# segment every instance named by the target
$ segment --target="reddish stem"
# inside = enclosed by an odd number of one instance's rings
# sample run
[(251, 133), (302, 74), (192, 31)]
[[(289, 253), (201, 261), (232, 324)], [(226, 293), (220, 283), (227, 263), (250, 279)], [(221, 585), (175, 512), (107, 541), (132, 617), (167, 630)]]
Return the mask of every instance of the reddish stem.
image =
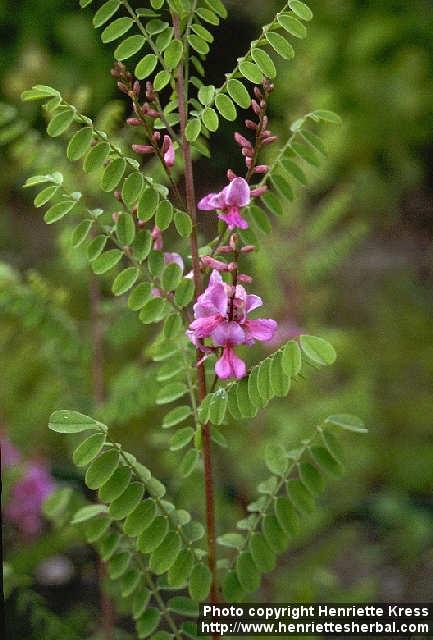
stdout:
[[(181, 62), (177, 70), (176, 86), (179, 105), (179, 111), (185, 179), (187, 207), (192, 223), (191, 246), (193, 277), (195, 288), (195, 299), (199, 296), (202, 290), (201, 276), (197, 234), (197, 216), (191, 148), (185, 134), (187, 122), (187, 110), (183, 62)], [(206, 518), (208, 542), (208, 564), (212, 577), (210, 599), (212, 603), (217, 603), (218, 597), (216, 559), (215, 508), (211, 448), (210, 425), (206, 424), (202, 428), (202, 440), (204, 464), (205, 497), (206, 505)], [(206, 395), (206, 384), (204, 363), (200, 363), (203, 354), (197, 349), (196, 359), (197, 363), (198, 393), (198, 398), (201, 403)], [(175, 35), (176, 39), (181, 40), (181, 35), (179, 17), (173, 13), (172, 16)]]

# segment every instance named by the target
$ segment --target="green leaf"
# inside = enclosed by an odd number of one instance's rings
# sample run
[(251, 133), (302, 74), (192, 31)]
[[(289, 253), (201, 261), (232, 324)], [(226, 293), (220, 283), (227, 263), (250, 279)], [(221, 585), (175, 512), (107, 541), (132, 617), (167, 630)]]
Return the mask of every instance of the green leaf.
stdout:
[(177, 596), (170, 599), (167, 603), (168, 608), (172, 611), (180, 615), (187, 617), (198, 617), (199, 613), (199, 609), (196, 603), (192, 601), (188, 598), (181, 596)]
[(258, 391), (262, 399), (263, 403), (267, 403), (273, 396), (273, 392), (271, 384), (271, 377), (272, 359), (268, 358), (262, 362), (259, 366), (259, 370), (257, 378), (257, 385)]
[(203, 20), (215, 26), (219, 25), (219, 19), (217, 15), (212, 11), (209, 10), (205, 8), (197, 8), (196, 11), (197, 15)]
[(310, 451), (313, 458), (318, 465), (327, 472), (333, 476), (338, 477), (342, 475), (343, 469), (341, 465), (331, 454), (326, 448), (322, 447), (311, 447)]
[(173, 207), (169, 200), (162, 200), (158, 206), (156, 211), (156, 215), (155, 220), (157, 226), (163, 231), (167, 229), (171, 223), (173, 218)]
[(153, 607), (149, 607), (144, 613), (137, 622), (137, 633), (139, 640), (141, 640), (148, 637), (156, 630), (159, 625), (161, 617), (159, 610)]
[(194, 296), (194, 284), (192, 278), (184, 278), (180, 284), (177, 288), (175, 294), (174, 300), (176, 305), (183, 308), (189, 304), (192, 300)]
[(313, 17), (313, 13), (309, 7), (304, 3), (299, 0), (289, 0), (289, 5), (292, 11), (301, 19), (306, 21), (310, 21)]
[(137, 213), (139, 218), (144, 221), (148, 221), (152, 217), (159, 202), (159, 195), (153, 188), (149, 187), (143, 192), (138, 205), (138, 209)]
[(141, 264), (148, 256), (151, 250), (152, 243), (152, 239), (150, 231), (146, 229), (143, 229), (137, 232), (135, 240), (133, 247), (133, 256), (136, 261)]
[(75, 450), (73, 454), (73, 460), (74, 464), (80, 467), (82, 466), (86, 466), (95, 459), (102, 449), (105, 443), (106, 439), (105, 433), (100, 434), (98, 433), (89, 437), (80, 444)]
[(318, 495), (323, 491), (324, 487), (324, 481), (322, 476), (319, 472), (316, 467), (307, 462), (303, 462), (299, 464), (299, 470), (300, 478), (305, 487), (314, 495)]
[(124, 466), (119, 466), (113, 474), (101, 487), (98, 494), (100, 500), (104, 502), (110, 503), (117, 499), (126, 489), (130, 482), (132, 475), (132, 473), (128, 467)]
[(302, 335), (300, 338), (300, 342), (301, 348), (304, 353), (312, 362), (321, 366), (332, 365), (336, 359), (336, 352), (332, 345), (322, 338), (306, 335)]
[(194, 449), (190, 449), (185, 455), (182, 460), (179, 466), (180, 475), (185, 478), (189, 476), (193, 471), (198, 460), (199, 456), (198, 451)]
[(257, 64), (248, 61), (244, 61), (239, 64), (239, 70), (243, 76), (251, 82), (255, 84), (261, 84), (263, 80), (263, 74), (261, 70)]
[(126, 161), (122, 158), (116, 158), (105, 168), (104, 173), (102, 177), (101, 188), (106, 192), (110, 192), (114, 190), (119, 183), (125, 171), (126, 167)]
[(144, 494), (144, 486), (138, 482), (132, 482), (118, 498), (112, 502), (109, 512), (111, 516), (114, 520), (121, 520), (127, 517), (133, 512), (140, 502)]
[(157, 73), (154, 79), (154, 87), (156, 91), (160, 91), (169, 84), (171, 78), (170, 73), (164, 70), (161, 70), (161, 71)]
[(295, 52), (293, 47), (283, 36), (278, 33), (270, 31), (267, 31), (265, 35), (266, 39), (275, 51), (283, 58), (287, 60), (290, 60), (294, 58)]
[(116, 277), (113, 283), (112, 290), (114, 295), (117, 296), (121, 295), (129, 290), (133, 286), (137, 279), (139, 275), (139, 269), (135, 267), (130, 267), (120, 272)]
[(131, 596), (140, 585), (141, 589), (141, 571), (135, 568), (131, 568), (126, 572), (122, 578), (121, 590), (121, 594), (123, 598), (127, 598)]
[(52, 199), (58, 190), (58, 186), (51, 186), (45, 187), (42, 191), (37, 194), (34, 200), (34, 205), (38, 208), (42, 206)]
[(161, 543), (152, 554), (150, 560), (150, 570), (157, 575), (161, 575), (169, 570), (174, 563), (181, 548), (181, 540), (178, 533), (172, 531), (167, 534)]
[(151, 20), (146, 24), (146, 30), (149, 34), (154, 35), (160, 33), (166, 29), (168, 25), (168, 23), (159, 19), (160, 18), (156, 18)]
[(243, 83), (236, 79), (228, 79), (227, 86), (227, 90), (230, 96), (238, 105), (244, 109), (248, 109), (251, 104), (251, 98), (248, 92)]
[(275, 215), (281, 216), (285, 213), (280, 202), (276, 195), (270, 191), (266, 192), (261, 198), (262, 201), (269, 210)]
[(182, 270), (179, 265), (173, 262), (174, 263), (170, 263), (165, 267), (161, 277), (161, 283), (164, 290), (168, 292), (173, 291), (178, 287), (182, 279), (183, 274)]
[(60, 410), (51, 414), (48, 425), (50, 429), (58, 433), (62, 433), (66, 434), (83, 432), (89, 430), (102, 430), (106, 431), (106, 427), (92, 418), (76, 411)]
[(131, 293), (128, 298), (128, 307), (133, 310), (137, 311), (141, 309), (151, 297), (151, 284), (147, 282), (143, 282), (138, 285)]
[(168, 582), (172, 587), (183, 588), (187, 583), (193, 567), (194, 559), (193, 552), (189, 549), (182, 549), (171, 567), (168, 574)]
[(201, 103), (205, 106), (209, 105), (213, 100), (215, 95), (215, 86), (211, 85), (207, 86), (206, 85), (202, 85), (199, 90), (198, 95), (198, 97)]
[(368, 429), (366, 429), (362, 420), (356, 416), (348, 414), (339, 414), (330, 416), (325, 420), (325, 424), (331, 424), (339, 427), (346, 430), (358, 433), (368, 433)]
[(240, 549), (244, 544), (245, 540), (244, 536), (238, 533), (227, 533), (222, 535), (217, 538), (217, 543), (223, 546), (231, 548)]
[(158, 60), (157, 56), (153, 53), (149, 53), (144, 56), (138, 63), (135, 68), (135, 75), (137, 79), (142, 80), (150, 76), (153, 72), (157, 64)]
[(287, 453), (285, 449), (282, 445), (276, 443), (272, 443), (267, 445), (265, 452), (265, 459), (266, 465), (271, 472), (277, 475), (282, 476), (286, 472), (288, 464), (288, 458)]
[(123, 530), (126, 535), (133, 537), (138, 537), (152, 524), (156, 516), (156, 504), (152, 498), (149, 498), (144, 501), (139, 503), (137, 507), (129, 514), (123, 526)]
[(134, 219), (131, 213), (121, 212), (119, 215), (116, 227), (116, 234), (118, 238), (119, 242), (122, 246), (130, 246), (133, 242), (135, 238), (135, 233), (136, 231)]
[(281, 162), (285, 170), (293, 176), (300, 183), (305, 186), (308, 184), (307, 178), (305, 174), (299, 166), (294, 162), (291, 159), (283, 157)]
[(144, 180), (142, 174), (139, 172), (131, 172), (125, 180), (123, 184), (122, 191), (122, 198), (125, 204), (130, 208), (138, 201), (142, 192), (144, 184)]
[(294, 506), (299, 512), (304, 513), (311, 513), (314, 509), (314, 500), (311, 495), (299, 480), (290, 480), (287, 485), (287, 491), (288, 495)]
[(207, 107), (202, 114), (202, 118), (205, 125), (209, 131), (214, 132), (218, 130), (219, 126), (219, 117), (216, 111), (212, 107)]
[(189, 120), (186, 128), (186, 136), (188, 141), (193, 142), (197, 139), (200, 134), (201, 130), (201, 122), (199, 118), (194, 118)]
[(257, 412), (257, 408), (251, 401), (249, 397), (248, 390), (248, 380), (244, 378), (244, 379), (239, 381), (236, 385), (236, 390), (237, 404), (242, 417), (246, 418), (250, 418), (255, 416)]
[(162, 426), (166, 429), (171, 427), (182, 422), (186, 419), (191, 415), (192, 411), (190, 406), (184, 405), (186, 406), (179, 406), (172, 410), (164, 417)]
[(193, 33), (188, 36), (188, 41), (190, 45), (195, 51), (201, 55), (207, 55), (210, 50), (209, 44), (203, 39), (196, 34)]
[(116, 60), (121, 61), (127, 59), (131, 57), (139, 51), (144, 45), (146, 41), (143, 35), (134, 35), (128, 37), (120, 43), (117, 47), (114, 52), (114, 56)]
[(55, 489), (44, 501), (42, 507), (44, 515), (53, 519), (61, 517), (64, 515), (69, 505), (73, 492), (72, 487), (64, 487), (59, 489)]
[(85, 478), (86, 485), (91, 489), (94, 490), (98, 489), (108, 481), (119, 465), (119, 454), (117, 450), (111, 449), (103, 454), (91, 463), (87, 470)]
[(134, 620), (136, 620), (142, 616), (148, 605), (151, 597), (151, 593), (149, 589), (143, 588), (135, 592), (132, 607), (132, 611)]
[(102, 513), (106, 513), (107, 509), (106, 506), (97, 504), (95, 505), (88, 505), (78, 510), (74, 515), (71, 521), (73, 525), (81, 523), (91, 519), (101, 514)]
[(144, 553), (152, 553), (161, 543), (168, 531), (169, 527), (167, 518), (162, 516), (157, 516), (149, 526), (144, 531), (140, 536), (138, 540), (138, 549)]
[(267, 214), (259, 207), (256, 205), (250, 205), (248, 211), (252, 220), (259, 230), (264, 233), (268, 234), (272, 231), (272, 227)]
[(98, 550), (102, 560), (105, 562), (109, 560), (114, 554), (119, 546), (121, 537), (119, 533), (112, 531), (108, 531), (106, 535), (101, 539)]
[(80, 222), (74, 230), (72, 237), (72, 246), (77, 249), (86, 239), (88, 235), (93, 224), (93, 220), (89, 219), (85, 219)]
[(118, 9), (120, 5), (120, 0), (109, 0), (103, 4), (96, 12), (93, 19), (93, 25), (97, 28), (101, 26), (111, 18)]
[(170, 440), (170, 451), (176, 451), (184, 447), (191, 441), (194, 436), (194, 430), (190, 427), (185, 427), (177, 431), (176, 431)]
[(301, 39), (305, 38), (307, 34), (307, 30), (304, 24), (298, 20), (298, 19), (287, 13), (281, 13), (277, 15), (277, 19), (279, 23), (287, 32), (296, 37)]
[(52, 206), (45, 212), (44, 217), (44, 221), (48, 224), (52, 224), (56, 222), (62, 218), (70, 212), (76, 204), (76, 201), (65, 200), (67, 201), (62, 201)]
[(271, 79), (276, 76), (276, 69), (274, 64), (272, 60), (268, 54), (263, 50), (254, 46), (251, 50), (251, 55), (254, 61), (261, 70), (266, 77)]
[(108, 239), (109, 238), (105, 235), (102, 234), (95, 237), (90, 243), (87, 249), (87, 253), (88, 259), (91, 262), (97, 258), (102, 252), (105, 246)]
[(167, 317), (164, 322), (163, 333), (165, 338), (170, 339), (175, 339), (184, 329), (183, 321), (181, 315), (177, 313), (174, 313)]
[(301, 357), (301, 352), (299, 346), (297, 342), (291, 339), (285, 346), (282, 352), (282, 362), (281, 360), (282, 367), (286, 374), (291, 377), (294, 377), (300, 373), (302, 364)]
[(236, 120), (237, 116), (237, 111), (235, 106), (231, 98), (226, 95), (222, 93), (218, 94), (215, 100), (215, 104), (218, 110), (222, 116), (226, 119), (230, 121)]
[(229, 571), (226, 575), (224, 579), (223, 586), (223, 590), (224, 600), (227, 602), (243, 602), (245, 594), (240, 584), (235, 571)]
[(113, 249), (103, 253), (95, 259), (92, 263), (92, 269), (95, 274), (100, 275), (105, 273), (117, 265), (123, 256), (123, 252), (118, 249)]
[(316, 167), (320, 167), (320, 162), (314, 150), (308, 145), (301, 143), (296, 140), (291, 143), (291, 147), (293, 150), (299, 157), (312, 166)]
[(274, 509), (275, 515), (280, 526), (288, 535), (295, 536), (299, 531), (299, 518), (289, 498), (285, 497), (278, 497), (274, 503)]
[(27, 179), (23, 186), (24, 188), (28, 188), (37, 185), (47, 183), (47, 182), (54, 183), (57, 185), (61, 185), (63, 182), (63, 177), (61, 173), (55, 172), (56, 173), (45, 175), (39, 175), (33, 176)]
[(130, 29), (133, 24), (132, 18), (128, 17), (121, 17), (116, 19), (107, 26), (103, 31), (101, 35), (101, 39), (103, 43), (108, 43), (113, 41), (117, 39), (126, 33)]
[(93, 172), (103, 166), (109, 155), (110, 151), (110, 145), (106, 142), (100, 142), (89, 150), (84, 160), (83, 167), (84, 171), (87, 173)]
[(45, 85), (34, 85), (31, 90), (27, 90), (21, 93), (21, 100), (28, 101), (51, 98), (59, 98), (60, 96), (59, 92), (53, 88), (49, 86)]
[(168, 46), (165, 50), (163, 55), (165, 64), (169, 70), (174, 69), (177, 67), (181, 60), (183, 55), (183, 44), (181, 40), (172, 40)]
[(87, 152), (90, 147), (92, 141), (93, 135), (93, 131), (92, 127), (84, 127), (75, 133), (69, 142), (67, 149), (67, 156), (69, 160), (74, 161), (80, 159)]
[(85, 523), (84, 530), (87, 542), (92, 544), (100, 540), (110, 527), (111, 522), (108, 518), (98, 517), (92, 519)]
[(176, 210), (174, 216), (174, 223), (177, 231), (181, 237), (189, 237), (192, 232), (192, 224), (190, 216), (186, 213), (182, 211)]
[(69, 108), (57, 112), (50, 121), (47, 127), (47, 132), (49, 136), (54, 137), (58, 137), (69, 128), (72, 123), (74, 116), (74, 111)]
[(191, 573), (188, 587), (189, 593), (192, 599), (197, 602), (201, 602), (205, 600), (209, 594), (212, 578), (209, 568), (205, 565), (201, 563), (195, 565)]
[(268, 515), (264, 517), (262, 524), (262, 532), (267, 543), (271, 550), (278, 554), (283, 553), (286, 549), (288, 545), (288, 537), (286, 532), (281, 527), (276, 517), (271, 515)]
[(289, 201), (292, 201), (294, 197), (293, 191), (287, 179), (281, 174), (274, 172), (271, 177), (271, 181), (274, 186), (284, 198), (285, 198)]
[(181, 382), (173, 382), (166, 385), (159, 390), (156, 396), (156, 404), (160, 405), (169, 403), (173, 402), (183, 396), (188, 390), (185, 384)]
[(341, 125), (342, 121), (339, 115), (329, 110), (315, 110), (311, 115), (316, 117), (320, 119), (321, 120), (334, 124)]
[(259, 573), (251, 555), (249, 552), (242, 552), (238, 557), (236, 563), (236, 573), (240, 584), (246, 593), (251, 593), (256, 591), (260, 585), (260, 573)]
[(321, 435), (324, 442), (328, 450), (335, 459), (343, 466), (344, 464), (344, 453), (340, 443), (338, 439), (334, 435), (334, 434), (328, 431), (322, 431)]
[(248, 393), (250, 401), (258, 408), (262, 408), (265, 404), (259, 392), (258, 387), (258, 383), (259, 367), (255, 367), (251, 372), (248, 378)]
[(167, 302), (163, 298), (157, 297), (155, 298), (151, 298), (142, 308), (139, 315), (139, 319), (143, 324), (147, 324), (156, 323), (162, 320), (169, 312), (170, 308)]
[(252, 558), (259, 572), (267, 572), (271, 571), (275, 568), (276, 562), (275, 553), (271, 550), (264, 537), (260, 533), (256, 532), (250, 537), (249, 546), (249, 550)]
[(212, 396), (209, 407), (210, 419), (213, 425), (220, 425), (223, 421), (226, 413), (228, 401), (228, 397), (227, 393), (225, 389), (221, 388), (215, 392)]
[(278, 397), (286, 397), (290, 389), (291, 379), (286, 373), (283, 368), (282, 362), (283, 358), (283, 353), (280, 351), (274, 355), (272, 359), (272, 363), (270, 371), (271, 379), (271, 386), (275, 395)]
[(205, 0), (206, 3), (210, 8), (212, 10), (222, 18), (224, 19), (227, 18), (228, 13), (226, 8), (221, 0)]
[(108, 570), (109, 576), (112, 581), (116, 580), (125, 574), (129, 567), (131, 559), (131, 555), (126, 552), (122, 552), (114, 555), (110, 560), (108, 566)]
[(267, 480), (260, 483), (259, 482), (258, 489), (259, 493), (270, 494), (274, 494), (278, 484), (278, 478), (274, 476), (272, 476)]

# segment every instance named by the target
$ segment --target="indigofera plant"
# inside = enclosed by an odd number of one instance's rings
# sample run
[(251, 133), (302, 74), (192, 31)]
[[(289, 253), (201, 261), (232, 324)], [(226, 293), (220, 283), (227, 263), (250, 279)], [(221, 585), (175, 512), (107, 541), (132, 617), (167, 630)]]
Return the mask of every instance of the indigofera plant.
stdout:
[[(113, 44), (115, 62), (110, 74), (129, 102), (125, 142), (114, 141), (52, 87), (38, 84), (23, 94), (23, 100), (42, 100), (49, 119), (47, 134), (53, 137), (70, 135), (66, 150), (68, 160), (81, 163), (83, 191), (91, 178), (99, 184), (101, 195), (72, 190), (58, 171), (29, 178), (24, 187), (42, 187), (34, 199), (35, 207), (46, 207), (44, 222), (73, 221), (72, 244), (85, 250), (94, 275), (112, 274), (112, 291), (115, 296), (127, 296), (127, 304), (144, 325), (155, 325), (158, 330), (149, 349), (159, 387), (154, 403), (168, 407), (161, 428), (174, 430), (168, 445), (172, 451), (183, 451), (177, 472), (185, 478), (198, 468), (204, 472), (206, 527), (171, 502), (162, 483), (142, 463), (110, 439), (104, 422), (74, 411), (57, 411), (50, 417), (50, 429), (71, 435), (92, 431), (75, 449), (72, 461), (85, 471), (86, 486), (98, 493), (98, 502), (82, 507), (73, 517), (108, 566), (109, 575), (129, 602), (139, 638), (195, 637), (194, 619), (199, 601), (238, 601), (259, 588), (262, 574), (272, 570), (298, 529), (300, 517), (314, 509), (316, 496), (324, 489), (324, 475), (340, 475), (343, 456), (335, 433), (340, 429), (365, 433), (361, 420), (349, 415), (334, 415), (321, 422), (296, 450), (287, 451), (281, 442), (267, 446), (265, 462), (272, 476), (258, 484), (259, 497), (248, 506), (248, 515), (236, 525), (239, 532), (216, 535), (212, 444), (226, 446), (222, 425), (254, 417), (274, 398), (284, 398), (306, 366), (320, 367), (332, 364), (337, 356), (332, 346), (322, 338), (306, 335), (286, 343), (259, 363), (250, 364), (247, 350), (253, 343), (272, 341), (278, 324), (273, 319), (254, 317), (263, 300), (250, 291), (254, 276), (248, 273), (248, 255), (259, 249), (260, 234), (272, 232), (272, 216), (284, 216), (293, 197), (292, 181), (305, 186), (309, 167), (318, 167), (326, 151), (316, 129), (324, 122), (339, 124), (339, 117), (328, 110), (316, 110), (293, 121), (288, 139), (270, 154), (279, 139), (271, 131), (268, 110), (277, 76), (276, 62), (294, 57), (293, 40), (305, 37), (313, 12), (300, 0), (289, 0), (253, 42), (219, 88), (205, 83), (205, 62), (214, 38), (212, 31), (227, 14), (222, 0), (150, 0), (150, 6), (135, 9), (128, 0), (110, 0), (95, 8), (93, 23), (104, 43)], [(240, 149), (246, 170), (241, 177), (229, 166), (225, 185), (197, 201), (194, 160), (202, 156), (210, 159), (210, 139), (224, 121), (237, 121), (242, 111), (243, 124), (234, 136), (234, 146)], [(217, 557), (217, 543), (231, 550), (228, 557)], [(92, 0), (79, 0), (82, 8), (92, 5)], [(214, 229), (214, 238), (207, 238), (209, 228)]]

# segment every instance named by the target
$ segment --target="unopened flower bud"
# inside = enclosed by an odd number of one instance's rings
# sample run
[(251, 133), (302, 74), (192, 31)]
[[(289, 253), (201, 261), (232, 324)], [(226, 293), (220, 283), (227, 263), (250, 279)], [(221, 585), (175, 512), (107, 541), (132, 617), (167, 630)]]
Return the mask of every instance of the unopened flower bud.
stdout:
[(236, 250), (237, 245), (239, 237), (237, 237), (239, 236), (235, 233), (231, 235), (229, 239), (229, 244), (231, 248), (233, 251)]
[(258, 115), (260, 114), (261, 110), (259, 105), (256, 100), (253, 99), (251, 102), (251, 107), (255, 114)]
[(138, 97), (141, 91), (141, 86), (138, 80), (135, 80), (134, 84), (133, 85), (133, 90), (136, 96)]
[(269, 166), (265, 164), (261, 164), (263, 165), (257, 165), (254, 170), (256, 172), (254, 173), (262, 174), (267, 173), (269, 169)]
[(128, 95), (129, 91), (129, 88), (124, 83), (119, 81), (117, 84), (117, 86), (121, 92), (125, 94), (126, 95)]
[(146, 90), (145, 95), (146, 93), (146, 98), (151, 101), (155, 100), (156, 96), (156, 95), (154, 91), (152, 83), (149, 81), (147, 81), (146, 84)]
[(255, 86), (254, 89), (254, 93), (256, 97), (256, 98), (260, 100), (263, 96), (258, 86)]
[(245, 245), (241, 250), (242, 253), (250, 253), (255, 251), (256, 250), (256, 246), (254, 245)]
[(226, 263), (216, 259), (210, 256), (203, 256), (201, 259), (201, 263), (203, 267), (208, 268), (214, 269), (220, 271), (226, 271), (228, 270), (228, 266)]
[(268, 187), (265, 185), (252, 189), (250, 193), (252, 197), (259, 197), (268, 191)]
[(162, 250), (163, 246), (163, 238), (161, 230), (155, 225), (151, 233), (151, 237), (153, 241), (153, 249), (157, 251), (158, 251)]
[(253, 121), (250, 119), (246, 119), (245, 121), (245, 125), (248, 129), (255, 130), (257, 129), (257, 124)]
[(139, 118), (131, 117), (126, 119), (126, 121), (128, 125), (133, 126), (141, 126), (142, 122)]
[(113, 222), (117, 223), (119, 219), (120, 214), (119, 212), (115, 212), (112, 214), (112, 218)]
[(136, 153), (141, 154), (153, 154), (154, 150), (152, 146), (150, 145), (144, 145), (134, 144), (133, 143), (132, 148)]
[(233, 251), (233, 250), (230, 246), (226, 245), (225, 245), (218, 247), (217, 253), (221, 254), (225, 254), (232, 253)]
[(263, 110), (266, 106), (266, 102), (265, 100), (261, 100), (260, 103), (261, 110), (262, 108)]
[(254, 150), (253, 148), (249, 148), (243, 147), (242, 150), (242, 155), (246, 157), (250, 157), (250, 158), (254, 156)]
[(137, 226), (140, 230), (141, 229), (145, 228), (146, 224), (146, 222), (142, 220), (138, 219), (140, 220), (137, 220)]
[(123, 202), (122, 196), (120, 191), (116, 190), (113, 195), (119, 202)]
[(152, 135), (152, 139), (157, 142), (159, 142), (161, 138), (161, 133), (158, 131), (154, 131)]
[(266, 138), (262, 141), (263, 146), (264, 145), (267, 145), (272, 143), (278, 140), (278, 136), (270, 136)]
[(251, 157), (246, 157), (245, 159), (245, 163), (248, 169), (250, 169), (252, 167), (253, 161)]
[(265, 130), (268, 125), (269, 121), (269, 120), (268, 116), (265, 114), (262, 119), (262, 125)]
[(163, 144), (162, 149), (164, 162), (167, 168), (173, 167), (175, 162), (175, 155), (174, 146), (170, 136), (164, 134)]
[(236, 262), (232, 262), (227, 265), (227, 270), (230, 272), (236, 271), (238, 267), (238, 266)]
[(232, 169), (228, 169), (227, 172), (227, 177), (230, 182), (234, 180), (237, 176)]
[(240, 274), (239, 273), (238, 278), (239, 281), (247, 284), (251, 284), (253, 280), (252, 277), (246, 274)]
[(239, 146), (244, 147), (250, 148), (252, 146), (251, 142), (238, 132), (235, 132), (234, 135), (235, 140)]

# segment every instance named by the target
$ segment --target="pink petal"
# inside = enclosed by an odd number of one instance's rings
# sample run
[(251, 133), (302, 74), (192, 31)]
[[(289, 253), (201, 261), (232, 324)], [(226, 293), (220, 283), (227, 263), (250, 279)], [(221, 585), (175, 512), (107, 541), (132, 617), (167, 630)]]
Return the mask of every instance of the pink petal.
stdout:
[(246, 309), (247, 313), (248, 313), (262, 306), (263, 306), (263, 302), (261, 298), (259, 296), (253, 295), (247, 295), (246, 302)]
[(228, 225), (229, 229), (237, 228), (246, 229), (249, 227), (248, 223), (241, 215), (237, 207), (233, 206), (225, 213), (219, 214), (219, 218), (224, 221)]
[(245, 342), (245, 334), (241, 326), (236, 322), (233, 321), (227, 322), (228, 321), (219, 323), (211, 335), (215, 345), (219, 346), (223, 346), (241, 344)]
[(164, 255), (164, 260), (165, 264), (176, 263), (183, 271), (184, 267), (184, 263), (182, 258), (178, 253), (172, 252), (165, 252)]
[(200, 339), (208, 337), (214, 332), (220, 323), (224, 322), (219, 315), (213, 315), (211, 316), (198, 318), (191, 323), (189, 329), (194, 333), (196, 337)]
[(169, 168), (173, 167), (173, 166), (175, 162), (175, 154), (174, 147), (173, 143), (171, 139), (168, 135), (164, 135), (164, 144), (167, 149), (165, 152), (163, 157), (165, 165)]
[(212, 211), (210, 210), (224, 209), (225, 205), (224, 191), (216, 193), (210, 193), (200, 200), (197, 206), (199, 210)]
[(244, 178), (237, 177), (231, 182), (227, 188), (226, 195), (226, 201), (228, 206), (243, 207), (250, 203), (250, 189), (248, 184)]
[(247, 320), (243, 326), (247, 341), (250, 345), (254, 340), (263, 341), (267, 341), (272, 339), (277, 328), (277, 323), (271, 319), (259, 319), (255, 320)]
[(215, 366), (215, 372), (220, 379), (225, 379), (234, 377), (238, 379), (243, 378), (246, 374), (246, 364), (239, 358), (231, 347), (226, 347), (221, 358), (217, 362)]

